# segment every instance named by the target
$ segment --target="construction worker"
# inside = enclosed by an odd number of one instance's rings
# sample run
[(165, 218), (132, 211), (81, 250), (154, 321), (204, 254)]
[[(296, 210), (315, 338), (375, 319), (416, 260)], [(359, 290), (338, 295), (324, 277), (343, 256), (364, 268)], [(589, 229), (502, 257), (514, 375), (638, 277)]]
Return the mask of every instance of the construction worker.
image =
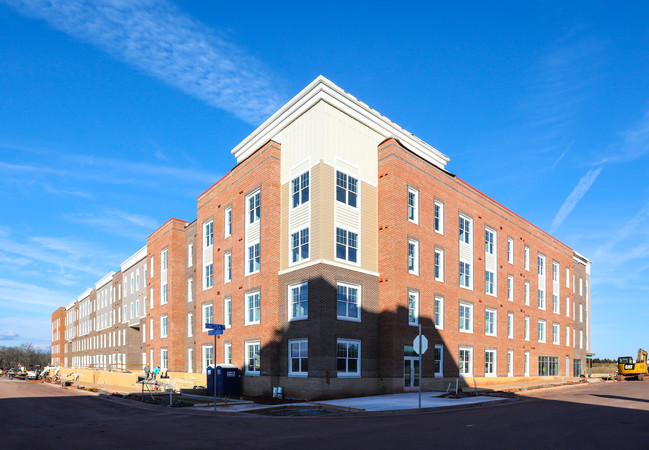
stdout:
[(159, 365), (155, 367), (153, 371), (153, 380), (155, 381), (157, 376), (160, 372), (160, 367)]
[(146, 381), (148, 381), (150, 377), (150, 367), (148, 363), (147, 363), (144, 368), (145, 380)]

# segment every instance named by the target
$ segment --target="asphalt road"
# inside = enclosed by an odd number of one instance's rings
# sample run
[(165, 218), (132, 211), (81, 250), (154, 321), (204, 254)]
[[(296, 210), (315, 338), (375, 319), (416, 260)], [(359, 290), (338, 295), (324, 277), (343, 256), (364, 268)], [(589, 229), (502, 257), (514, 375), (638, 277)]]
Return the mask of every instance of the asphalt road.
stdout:
[(379, 416), (277, 418), (195, 415), (175, 409), (145, 409), (130, 407), (118, 402), (46, 385), (0, 379), (0, 449), (15, 448), (25, 449), (70, 448), (229, 448), (326, 448), (330, 449), (363, 448), (545, 448), (646, 448), (649, 437), (649, 382), (629, 381), (537, 390), (524, 395), (519, 402), (451, 411)]

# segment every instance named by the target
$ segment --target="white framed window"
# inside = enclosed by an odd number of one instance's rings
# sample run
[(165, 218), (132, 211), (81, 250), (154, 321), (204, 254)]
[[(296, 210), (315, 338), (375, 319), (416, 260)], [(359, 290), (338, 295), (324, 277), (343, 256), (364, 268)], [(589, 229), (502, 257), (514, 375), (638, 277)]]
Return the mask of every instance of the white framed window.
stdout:
[(247, 224), (253, 224), (260, 220), (260, 190), (258, 189), (246, 197), (247, 213)]
[(459, 239), (461, 243), (470, 244), (471, 242), (471, 219), (468, 218), (460, 214), (459, 219)]
[(192, 267), (193, 265), (193, 243), (189, 243), (187, 247), (187, 267)]
[(337, 201), (348, 205), (352, 207), (357, 207), (358, 187), (358, 180), (355, 178), (340, 171), (336, 171), (336, 199)]
[(193, 373), (194, 369), (194, 350), (193, 348), (189, 348), (187, 352), (187, 361), (188, 373)]
[(543, 343), (547, 342), (546, 341), (546, 322), (543, 320), (538, 320), (537, 325), (538, 336), (537, 337), (538, 342)]
[(531, 305), (530, 304), (530, 285), (529, 281), (525, 281), (524, 284), (524, 304), (527, 306)]
[(214, 323), (213, 320), (213, 306), (212, 302), (207, 304), (203, 304), (202, 307), (202, 325), (201, 327), (203, 332), (209, 331), (208, 330), (205, 325), (205, 324), (210, 323)]
[(559, 298), (557, 294), (553, 294), (553, 313), (559, 314), (560, 312), (560, 305)]
[(303, 204), (309, 201), (309, 180), (310, 176), (308, 171), (292, 179), (291, 184), (291, 199), (292, 197), (291, 207), (294, 208)]
[(419, 222), (419, 191), (412, 187), (408, 187), (407, 195), (408, 199), (408, 205), (407, 212), (408, 220), (413, 223), (418, 224)]
[(473, 375), (473, 347), (459, 347), (459, 357), (458, 359), (460, 376), (469, 377)]
[(507, 282), (507, 297), (508, 301), (514, 301), (514, 278), (512, 275), (508, 275)]
[(464, 302), (460, 302), (459, 307), (459, 328), (460, 332), (469, 333), (473, 333), (473, 305), (469, 303)]
[[(146, 342), (146, 334), (147, 336), (146, 327), (146, 321), (144, 321), (142, 325), (142, 342)], [(95, 340), (95, 344), (94, 348), (96, 348), (96, 342)]]
[(583, 278), (580, 277), (579, 280), (579, 295), (582, 296), (583, 294)]
[(497, 336), (497, 312), (495, 309), (487, 308), (485, 310), (485, 335), (490, 336)]
[(160, 353), (161, 351), (161, 361), (160, 368), (163, 372), (168, 370), (168, 349), (166, 348), (161, 348)]
[(444, 234), (444, 205), (441, 201), (435, 200), (434, 205), (434, 231), (441, 234)]
[(193, 278), (188, 278), (187, 281), (187, 301), (192, 303), (194, 294), (193, 291)]
[(150, 340), (154, 339), (154, 320), (155, 319), (151, 318), (149, 324), (149, 336)]
[(161, 295), (160, 304), (163, 305), (168, 303), (168, 285), (166, 282), (162, 284), (161, 289)]
[[(139, 291), (140, 287), (140, 271), (138, 268), (136, 271), (135, 291)], [(102, 294), (102, 298), (104, 296), (105, 292), (103, 292)]]
[(570, 268), (568, 267), (566, 267), (565, 271), (566, 275), (565, 280), (566, 278), (566, 288), (570, 288)]
[(228, 297), (224, 299), (224, 324), (226, 328), (231, 328), (232, 324), (232, 301), (231, 297)]
[(204, 276), (203, 275), (204, 285), (203, 289), (208, 289), (213, 287), (213, 263), (212, 263), (205, 265)]
[(202, 345), (202, 373), (207, 373), (207, 367), (214, 364), (214, 356), (213, 349), (212, 345)]
[(524, 319), (524, 339), (525, 341), (529, 341), (530, 339), (530, 318), (529, 316), (525, 316)]
[(288, 286), (288, 293), (289, 303), (288, 307), (289, 313), (289, 320), (302, 320), (308, 318), (308, 282), (303, 282), (301, 283), (295, 284)]
[(260, 271), (260, 243), (258, 242), (253, 244), (248, 247), (247, 262), (247, 275), (256, 273)]
[(224, 238), (231, 236), (232, 232), (232, 208), (233, 207), (229, 206), (224, 210)]
[(291, 263), (295, 263), (309, 259), (309, 229), (308, 227), (291, 234)]
[(245, 325), (252, 325), (260, 323), (260, 291), (256, 291), (245, 294), (245, 306), (246, 310), (245, 317)]
[(435, 296), (434, 301), (434, 321), (436, 329), (444, 329), (444, 297), (440, 296)]
[(433, 355), (434, 361), (434, 366), (433, 373), (435, 378), (439, 378), (443, 377), (443, 345), (439, 344), (436, 344), (433, 349), (434, 353)]
[(341, 282), (337, 282), (337, 318), (343, 320), (360, 321), (361, 319), (360, 315), (361, 307), (361, 286)]
[[(150, 297), (149, 295), (150, 301), (150, 309), (153, 309), (154, 307), (154, 288), (152, 287), (150, 287)], [(126, 310), (124, 310), (124, 316), (126, 316)]]
[(497, 351), (494, 349), (485, 349), (485, 377), (495, 377), (497, 372)]
[(582, 349), (583, 349), (583, 330), (580, 330), (579, 333), (579, 348)]
[(135, 290), (134, 275), (134, 273), (131, 273), (130, 280), (130, 293), (133, 294)]
[(288, 340), (289, 352), (289, 376), (300, 376), (304, 377), (308, 376), (308, 340), (305, 339)]
[(224, 363), (227, 364), (232, 364), (232, 344), (230, 343), (224, 343)]
[(205, 249), (212, 247), (213, 243), (213, 220), (209, 220), (203, 224), (204, 247)]
[(570, 326), (568, 325), (566, 325), (565, 329), (566, 333), (566, 337), (565, 341), (566, 346), (570, 347)]
[(339, 378), (348, 377), (360, 377), (361, 371), (360, 363), (361, 359), (361, 342), (357, 340), (337, 339), (337, 375)]
[(245, 374), (248, 375), (258, 376), (260, 373), (261, 364), (260, 355), (260, 347), (261, 349), (260, 341), (254, 341), (250, 342), (245, 342), (245, 359), (246, 363), (245, 370)]
[(472, 288), (471, 265), (470, 263), (464, 261), (460, 261), (459, 265), (460, 265), (459, 275), (460, 279), (460, 286), (468, 289)]
[(336, 259), (356, 263), (358, 262), (358, 233), (353, 232), (340, 228), (336, 228)]
[(434, 253), (434, 272), (435, 280), (442, 282), (444, 281), (444, 250), (439, 248), (435, 248)]
[(583, 304), (579, 304), (579, 321), (582, 322), (583, 322)]
[(524, 354), (524, 376), (529, 377), (530, 375), (530, 353), (527, 351), (525, 351)]
[(554, 261), (552, 263), (552, 281), (558, 283), (560, 282), (559, 276), (561, 275), (559, 274), (560, 268), (559, 263), (558, 263)]
[(493, 255), (494, 254), (495, 232), (489, 228), (485, 228), (485, 254), (489, 254)]
[(187, 336), (189, 337), (193, 337), (193, 332), (194, 324), (193, 317), (193, 313), (188, 313), (187, 316)]
[(530, 269), (530, 250), (528, 246), (524, 246), (524, 267), (526, 271), (529, 271)]
[(507, 318), (507, 337), (511, 339), (515, 338), (514, 337), (514, 313), (510, 312), (509, 311)]
[(412, 239), (408, 239), (408, 271), (410, 274), (419, 275), (419, 241)]
[(566, 296), (566, 317), (570, 317), (570, 297), (568, 296)]
[(494, 272), (487, 270), (485, 272), (485, 293), (491, 295), (495, 295), (494, 286), (494, 279), (495, 277)]
[(507, 241), (507, 261), (510, 265), (514, 263), (514, 242), (513, 238), (509, 237)]
[(419, 313), (419, 292), (415, 291), (408, 291), (408, 321), (409, 325), (418, 325)]
[[(150, 277), (153, 278), (154, 276), (154, 265), (155, 259), (154, 261), (154, 256), (150, 256)], [(120, 292), (120, 296), (121, 298), (121, 294)]]
[(557, 323), (553, 323), (552, 328), (552, 342), (555, 346), (560, 344), (560, 324)]
[(514, 351), (512, 350), (508, 350), (507, 353), (507, 376), (509, 377), (513, 377), (514, 373)]
[(537, 304), (539, 309), (545, 310), (546, 308), (545, 295), (545, 291), (542, 289), (538, 289), (538, 302)]
[(232, 253), (227, 251), (224, 255), (224, 283), (227, 283), (231, 281), (232, 277)]
[(545, 276), (545, 256), (541, 254), (537, 254), (538, 270), (538, 275), (543, 276)]

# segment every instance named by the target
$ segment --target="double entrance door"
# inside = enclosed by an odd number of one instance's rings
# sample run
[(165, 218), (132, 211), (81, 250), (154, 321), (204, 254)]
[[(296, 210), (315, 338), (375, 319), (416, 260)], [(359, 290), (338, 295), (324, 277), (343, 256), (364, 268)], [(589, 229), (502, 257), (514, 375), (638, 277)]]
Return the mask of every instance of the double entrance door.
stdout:
[(404, 356), (404, 388), (413, 387), (419, 387), (419, 356)]

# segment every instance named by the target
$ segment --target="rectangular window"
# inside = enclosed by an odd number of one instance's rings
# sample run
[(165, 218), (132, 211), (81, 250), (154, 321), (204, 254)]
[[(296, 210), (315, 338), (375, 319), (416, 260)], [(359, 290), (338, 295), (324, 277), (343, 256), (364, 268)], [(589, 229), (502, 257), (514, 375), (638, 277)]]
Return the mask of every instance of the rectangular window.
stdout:
[(193, 265), (193, 244), (189, 243), (187, 249), (187, 267), (192, 267)]
[(292, 207), (294, 208), (300, 205), (304, 204), (309, 201), (309, 173), (308, 171), (298, 176), (291, 181), (291, 185)]
[(150, 340), (154, 339), (154, 320), (155, 319), (151, 318), (149, 324), (149, 336)]
[(538, 308), (544, 310), (546, 309), (545, 304), (545, 291), (542, 289), (538, 289)]
[(205, 324), (210, 323), (214, 323), (213, 320), (213, 305), (214, 304), (210, 303), (208, 304), (204, 304), (202, 307), (202, 313), (203, 317), (202, 324), (202, 331), (204, 332), (208, 330), (205, 325)]
[(495, 232), (492, 230), (485, 228), (485, 253), (488, 254), (494, 254), (494, 250)]
[(543, 320), (538, 320), (538, 326), (537, 331), (538, 329), (538, 334), (537, 338), (539, 343), (545, 343), (546, 341), (546, 322)]
[(358, 242), (358, 234), (341, 228), (336, 228), (336, 258), (339, 259), (355, 263), (357, 262)]
[(289, 286), (289, 320), (293, 320), (308, 319), (308, 282), (304, 282), (299, 284)]
[(161, 305), (167, 304), (168, 300), (168, 286), (166, 282), (162, 284), (161, 289), (161, 297), (160, 301)]
[(224, 210), (224, 238), (231, 236), (232, 232), (232, 207), (230, 206)]
[(188, 373), (193, 373), (194, 359), (194, 351), (191, 347), (190, 349), (189, 347), (187, 355), (187, 359)]
[(459, 347), (459, 371), (461, 376), (472, 376), (473, 372), (473, 360), (472, 356), (473, 350), (471, 347)]
[(560, 310), (559, 298), (558, 295), (554, 294), (553, 295), (553, 312), (559, 314)]
[(211, 247), (213, 244), (213, 220), (209, 220), (209, 221), (203, 224), (204, 243), (205, 243), (204, 247), (207, 248)]
[(494, 290), (494, 273), (486, 269), (485, 274), (485, 291), (486, 293), (491, 295), (495, 295)]
[(529, 271), (530, 269), (530, 251), (529, 247), (525, 246), (524, 249), (524, 267), (526, 271)]
[(226, 328), (231, 328), (232, 324), (232, 301), (230, 297), (224, 299), (224, 324)]
[(553, 323), (552, 328), (552, 343), (556, 345), (560, 345), (560, 325), (557, 323)]
[[(150, 259), (150, 277), (153, 278), (154, 276), (154, 256), (151, 256)], [(121, 298), (121, 294), (120, 292), (120, 296)]]
[(444, 298), (440, 296), (435, 296), (434, 303), (434, 321), (436, 329), (444, 329)]
[(187, 283), (187, 301), (192, 303), (194, 294), (193, 289), (193, 278), (188, 278)]
[(443, 345), (435, 345), (433, 354), (434, 360), (434, 368), (433, 372), (435, 377), (443, 377)]
[(471, 289), (471, 266), (469, 262), (460, 261), (460, 269), (459, 273), (460, 279), (460, 286), (466, 288)]
[(338, 377), (356, 377), (360, 376), (360, 341), (339, 339), (337, 341), (337, 373)]
[(538, 275), (543, 276), (545, 276), (545, 258), (543, 255), (539, 254), (538, 254), (537, 258), (538, 264)]
[(579, 348), (582, 349), (583, 349), (583, 330), (580, 330), (579, 333)]
[(485, 335), (490, 336), (497, 336), (497, 311), (493, 309), (485, 309)]
[(524, 302), (526, 306), (529, 306), (530, 304), (530, 283), (527, 281), (525, 281), (524, 286)]
[(552, 281), (558, 283), (559, 283), (559, 271), (560, 267), (558, 263), (557, 262), (553, 262), (552, 265)]
[(340, 202), (348, 205), (352, 207), (357, 207), (358, 185), (358, 181), (357, 179), (342, 172), (338, 171), (336, 173), (336, 199)]
[(224, 362), (227, 364), (232, 364), (232, 344), (230, 343), (225, 343), (224, 346)]
[(468, 303), (462, 303), (462, 301), (459, 305), (459, 328), (460, 332), (471, 333), (473, 332), (473, 305)]
[(559, 357), (539, 356), (538, 359), (539, 370), (538, 375), (541, 376), (559, 376)]
[(260, 371), (260, 342), (258, 341), (256, 342), (246, 342), (245, 345), (246, 368), (245, 373), (247, 375), (259, 375)]
[(309, 259), (309, 227), (304, 229), (296, 232), (291, 235), (291, 262), (294, 263), (305, 260)]
[(408, 244), (408, 270), (410, 274), (419, 275), (419, 242), (413, 239), (409, 239)]
[(213, 287), (213, 263), (211, 263), (205, 266), (204, 281), (204, 289), (208, 289)]
[(192, 313), (188, 313), (187, 318), (187, 336), (189, 337), (193, 337), (193, 330), (194, 326), (193, 319), (193, 315)]
[(408, 321), (409, 325), (418, 325), (419, 307), (419, 293), (415, 291), (408, 291)]
[(289, 340), (288, 344), (289, 346), (289, 376), (308, 376), (308, 340), (304, 339), (302, 340)]
[(253, 224), (260, 220), (260, 189), (250, 194), (246, 198), (247, 210), (248, 220), (248, 224)]
[(570, 317), (570, 297), (568, 296), (566, 296), (566, 316), (569, 317)]
[(507, 328), (507, 334), (508, 338), (513, 339), (514, 337), (514, 313), (509, 312), (511, 313), (508, 313)]
[(435, 247), (434, 254), (434, 260), (435, 280), (443, 282), (444, 280), (444, 250)]
[(214, 363), (214, 358), (213, 347), (210, 345), (203, 345), (202, 348), (202, 361), (203, 363), (202, 372), (205, 373), (207, 372), (207, 368), (208, 366), (212, 366)]
[(490, 349), (485, 351), (485, 376), (490, 377), (496, 377), (496, 360), (497, 362), (496, 350)]
[[(150, 309), (153, 309), (154, 307), (154, 289), (152, 286), (150, 289), (150, 297), (149, 295), (150, 301)], [(126, 317), (126, 311), (125, 309), (124, 314)]]
[(524, 319), (524, 339), (527, 341), (531, 340), (530, 339), (530, 317), (526, 316)]
[(247, 293), (245, 297), (246, 299), (245, 305), (246, 309), (245, 320), (245, 325), (251, 325), (260, 323), (260, 291), (255, 292)]
[(360, 321), (360, 301), (361, 287), (359, 286), (339, 282), (337, 285), (337, 319)]
[(579, 307), (579, 321), (582, 322), (583, 322), (583, 304), (580, 304)]
[(256, 273), (260, 271), (260, 243), (256, 243), (248, 246), (248, 265), (247, 263), (248, 274)]
[(566, 334), (566, 346), (570, 346), (570, 326), (568, 325), (567, 324), (565, 328)]
[(228, 252), (224, 254), (224, 283), (227, 283), (231, 281), (232, 277), (232, 252)]
[(436, 200), (434, 203), (434, 231), (443, 235), (444, 231), (444, 204), (441, 202)]
[(512, 238), (508, 238), (507, 243), (507, 259), (508, 263), (513, 264), (514, 262), (514, 241)]
[(566, 288), (570, 288), (570, 271), (569, 267), (566, 267)]
[(409, 187), (408, 190), (408, 220), (413, 223), (418, 224), (419, 220), (419, 202), (418, 197), (419, 191), (413, 188)]
[(579, 281), (579, 295), (582, 296), (583, 294), (583, 280), (580, 276)]
[(470, 244), (471, 224), (471, 220), (461, 215), (460, 214), (459, 221), (459, 239), (461, 243)]
[(162, 347), (161, 352), (161, 360), (160, 369), (164, 371), (168, 371), (168, 349)]
[(514, 301), (514, 278), (512, 275), (508, 275), (507, 292), (507, 297), (508, 301)]

